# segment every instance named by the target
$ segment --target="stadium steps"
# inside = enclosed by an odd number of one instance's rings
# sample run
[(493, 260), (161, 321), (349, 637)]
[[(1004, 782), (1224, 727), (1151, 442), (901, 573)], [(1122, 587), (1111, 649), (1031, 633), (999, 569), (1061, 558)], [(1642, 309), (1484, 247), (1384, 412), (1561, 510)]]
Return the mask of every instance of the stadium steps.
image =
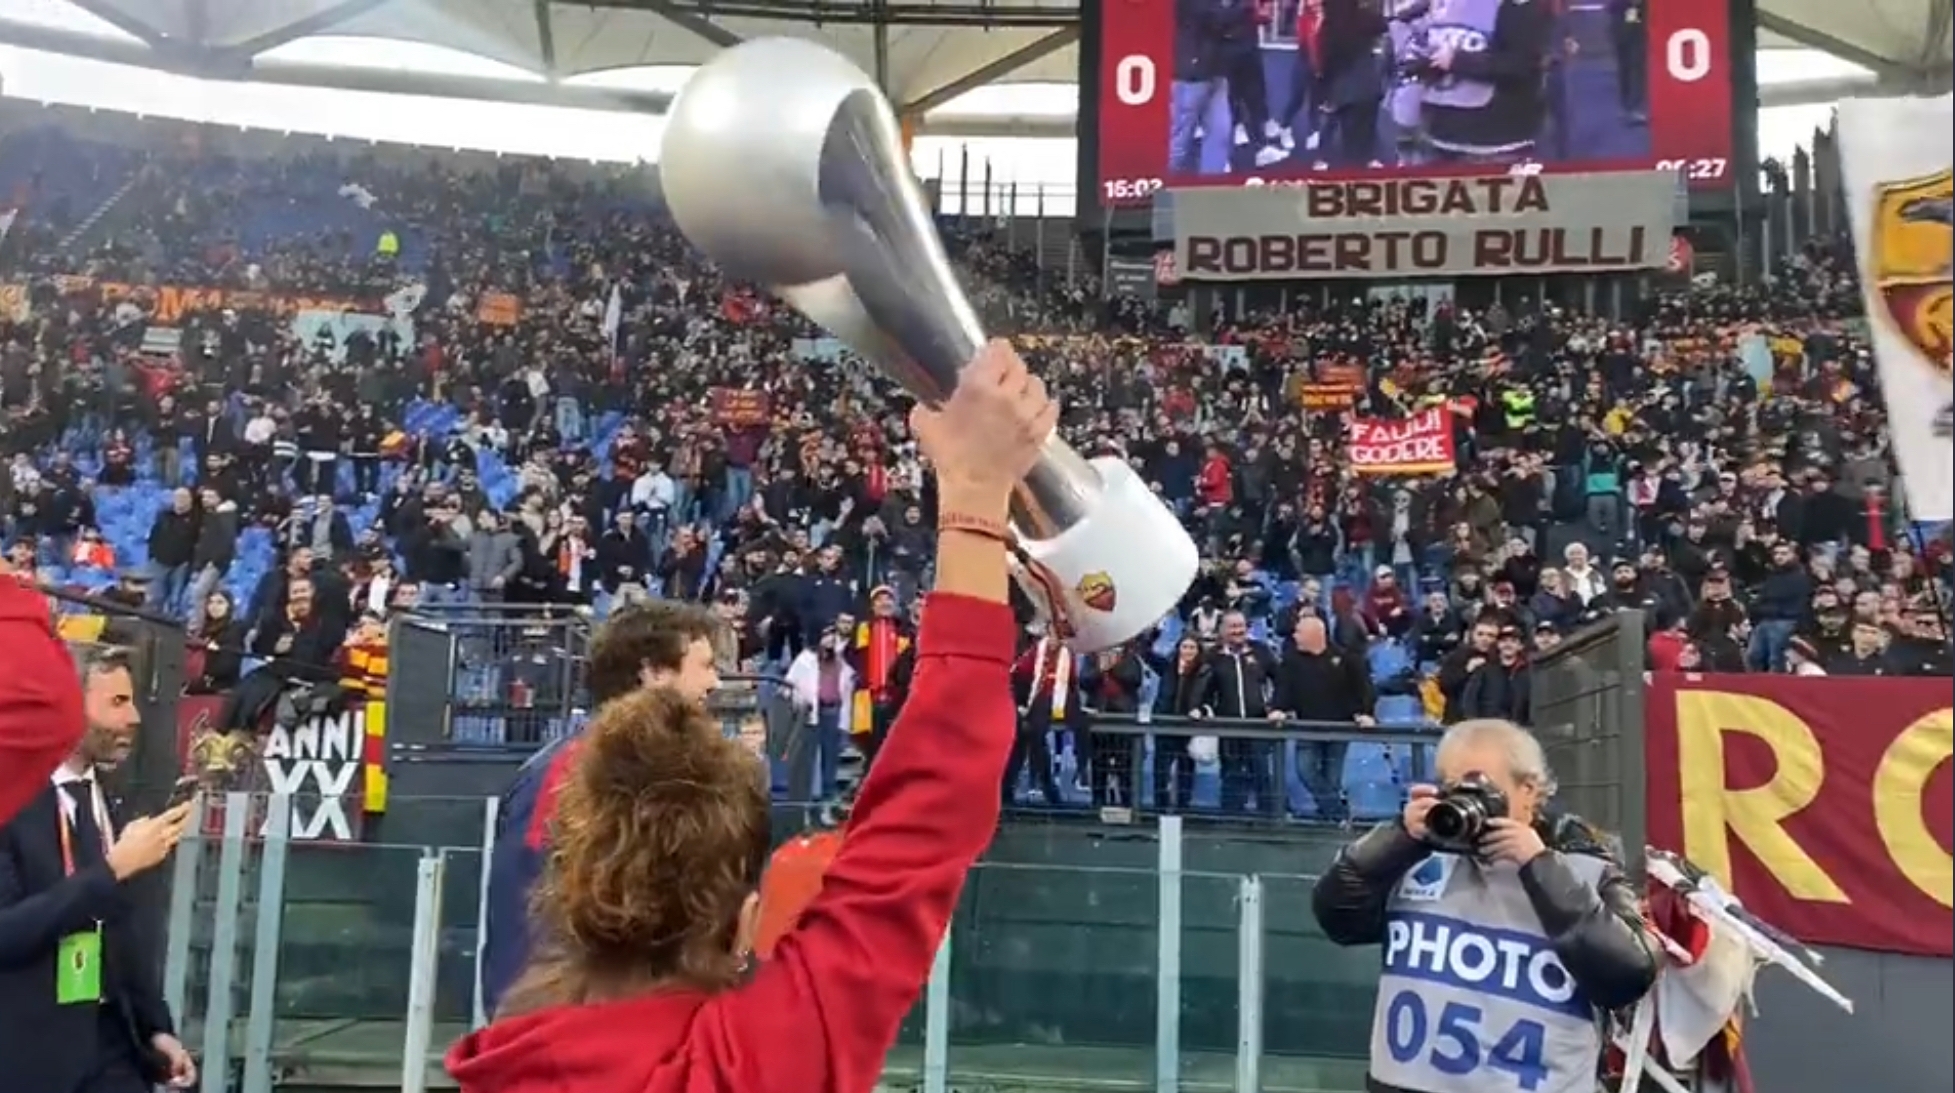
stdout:
[(89, 232), (102, 222), (115, 206), (137, 186), (142, 176), (138, 172), (133, 174), (76, 224), (73, 229), (57, 242), (57, 250), (64, 252), (68, 251), (86, 238)]

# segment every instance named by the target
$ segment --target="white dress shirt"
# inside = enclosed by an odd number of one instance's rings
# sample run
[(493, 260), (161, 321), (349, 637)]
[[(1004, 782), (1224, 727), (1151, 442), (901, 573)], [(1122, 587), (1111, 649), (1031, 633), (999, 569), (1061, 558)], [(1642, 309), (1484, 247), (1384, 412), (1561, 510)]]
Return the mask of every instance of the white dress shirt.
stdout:
[(115, 830), (110, 819), (103, 791), (92, 767), (85, 771), (78, 772), (64, 764), (56, 769), (50, 779), (58, 789), (57, 800), (64, 819), (72, 826), (75, 820), (76, 797), (86, 791), (104, 846), (104, 852), (108, 851)]

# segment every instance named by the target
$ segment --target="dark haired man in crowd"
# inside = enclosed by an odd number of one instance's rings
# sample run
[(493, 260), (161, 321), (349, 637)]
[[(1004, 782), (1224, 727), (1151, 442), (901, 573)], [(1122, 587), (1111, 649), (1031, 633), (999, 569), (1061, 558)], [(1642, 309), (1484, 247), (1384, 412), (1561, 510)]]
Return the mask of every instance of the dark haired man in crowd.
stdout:
[[(1277, 668), (1277, 659), (1268, 646), (1251, 640), (1246, 616), (1232, 610), (1222, 617), (1219, 643), (1205, 654), (1195, 685), (1197, 698), (1190, 704), (1204, 715), (1227, 720), (1264, 720), (1269, 716), (1268, 689)], [(1222, 777), (1221, 799), (1224, 812), (1242, 812), (1252, 794), (1264, 814), (1280, 814), (1284, 808), (1273, 766), (1274, 748), (1267, 743), (1224, 736), (1219, 743)]]
[[(490, 861), (488, 915), (483, 928), (483, 1000), (489, 1014), (525, 965), (530, 949), (529, 896), (544, 866), (549, 836), (548, 825), (559, 792), (577, 752), (576, 735), (551, 743), (524, 764), (502, 801), (499, 829)], [(616, 612), (592, 638), (586, 678), (592, 710), (643, 687), (670, 687), (702, 705), (720, 683), (714, 647), (723, 624), (703, 605), (672, 601), (650, 601)]]
[(1497, 633), (1493, 658), (1483, 663), (1468, 676), (1460, 697), (1460, 716), (1466, 719), (1502, 719), (1524, 725), (1529, 723), (1532, 709), (1531, 670), (1528, 660), (1526, 640), (1519, 626), (1505, 625)]

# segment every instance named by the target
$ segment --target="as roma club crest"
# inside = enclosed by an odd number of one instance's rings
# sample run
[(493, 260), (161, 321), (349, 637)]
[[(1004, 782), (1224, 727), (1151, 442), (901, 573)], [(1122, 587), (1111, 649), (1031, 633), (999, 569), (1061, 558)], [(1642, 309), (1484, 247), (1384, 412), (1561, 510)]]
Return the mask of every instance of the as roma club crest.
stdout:
[(1927, 176), (1884, 184), (1877, 188), (1870, 254), (1873, 279), (1896, 328), (1943, 377), (1951, 373), (1951, 349), (1955, 349), (1955, 288), (1951, 288), (1951, 243), (1955, 238), (1955, 174), (1944, 170)]
[(1110, 576), (1103, 572), (1092, 572), (1081, 578), (1074, 590), (1079, 600), (1088, 608), (1103, 613), (1111, 613), (1117, 604), (1117, 590)]

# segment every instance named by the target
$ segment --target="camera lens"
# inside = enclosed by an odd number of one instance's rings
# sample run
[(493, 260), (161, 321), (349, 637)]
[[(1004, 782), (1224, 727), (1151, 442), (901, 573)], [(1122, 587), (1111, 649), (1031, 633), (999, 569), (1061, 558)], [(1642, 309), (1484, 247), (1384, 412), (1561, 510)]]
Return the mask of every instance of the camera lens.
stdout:
[(1431, 834), (1440, 839), (1451, 841), (1459, 839), (1465, 834), (1469, 821), (1463, 810), (1450, 801), (1441, 801), (1433, 806), (1426, 816), (1426, 825)]

